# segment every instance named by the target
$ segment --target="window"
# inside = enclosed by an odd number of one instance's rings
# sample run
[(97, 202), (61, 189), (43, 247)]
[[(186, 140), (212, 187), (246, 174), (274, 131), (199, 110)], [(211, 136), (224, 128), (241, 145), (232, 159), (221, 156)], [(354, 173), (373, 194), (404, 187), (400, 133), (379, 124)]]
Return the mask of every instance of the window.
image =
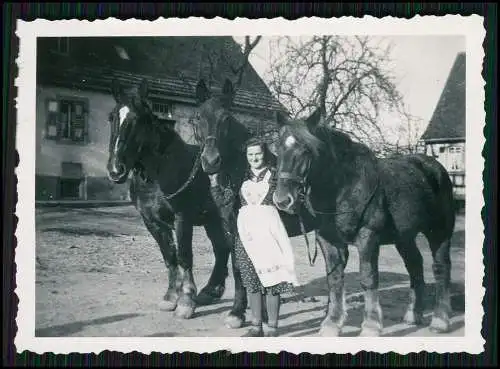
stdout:
[(160, 119), (173, 120), (173, 104), (169, 103), (170, 102), (158, 101), (154, 101), (152, 104), (152, 109), (153, 111)]
[(461, 147), (457, 147), (451, 146), (453, 147), (449, 147), (449, 152), (452, 153), (457, 153), (457, 154), (462, 152), (462, 148)]
[(455, 175), (454, 178), (454, 185), (459, 187), (463, 187), (465, 184), (465, 180), (464, 175)]
[(450, 155), (451, 165), (451, 171), (458, 171), (463, 170), (463, 148), (460, 146), (450, 146), (448, 149)]
[(84, 143), (87, 135), (88, 113), (88, 103), (85, 99), (67, 98), (58, 98), (47, 100), (47, 113), (46, 136), (49, 139)]

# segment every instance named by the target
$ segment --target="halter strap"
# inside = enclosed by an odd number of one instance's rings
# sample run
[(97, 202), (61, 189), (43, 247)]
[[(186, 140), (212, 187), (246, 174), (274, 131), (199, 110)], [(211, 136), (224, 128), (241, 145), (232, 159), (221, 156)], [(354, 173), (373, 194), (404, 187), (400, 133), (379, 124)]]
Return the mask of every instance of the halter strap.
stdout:
[(289, 172), (280, 172), (278, 176), (279, 179), (293, 180), (301, 184), (305, 184), (305, 179), (301, 177), (295, 175)]

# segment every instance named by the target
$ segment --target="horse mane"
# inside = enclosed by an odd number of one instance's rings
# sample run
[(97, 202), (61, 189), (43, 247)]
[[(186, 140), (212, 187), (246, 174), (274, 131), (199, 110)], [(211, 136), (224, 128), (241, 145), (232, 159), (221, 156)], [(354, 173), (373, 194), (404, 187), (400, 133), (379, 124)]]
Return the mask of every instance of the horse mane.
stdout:
[(174, 128), (169, 125), (162, 125), (159, 119), (148, 106), (143, 113), (145, 115), (149, 115), (147, 121), (140, 122), (139, 124), (143, 125), (138, 132), (139, 136), (138, 139), (141, 140), (147, 144), (147, 148), (150, 153), (162, 155), (166, 150), (170, 143), (177, 139), (181, 139), (179, 134), (176, 132)]
[(286, 126), (289, 132), (293, 136), (317, 157), (319, 154), (322, 148), (324, 148), (325, 143), (314, 134), (309, 131), (307, 124), (303, 121), (300, 120), (296, 121), (290, 121)]
[(373, 152), (364, 144), (355, 141), (346, 133), (324, 124), (320, 124), (312, 129), (308, 127), (307, 122), (300, 121), (290, 121), (286, 126), (290, 134), (291, 134), (311, 151), (317, 159), (320, 155), (321, 150), (327, 150), (329, 156), (332, 156), (334, 161), (342, 165), (346, 160), (349, 162), (355, 159), (355, 157), (361, 157), (374, 156)]

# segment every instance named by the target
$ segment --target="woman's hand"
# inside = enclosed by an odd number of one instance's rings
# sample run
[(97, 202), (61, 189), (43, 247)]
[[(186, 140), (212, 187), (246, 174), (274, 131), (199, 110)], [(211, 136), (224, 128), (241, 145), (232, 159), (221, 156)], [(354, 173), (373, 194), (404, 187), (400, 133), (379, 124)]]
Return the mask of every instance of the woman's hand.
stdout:
[(217, 173), (215, 174), (209, 175), (209, 178), (211, 187), (217, 187), (219, 185), (218, 180), (218, 175)]

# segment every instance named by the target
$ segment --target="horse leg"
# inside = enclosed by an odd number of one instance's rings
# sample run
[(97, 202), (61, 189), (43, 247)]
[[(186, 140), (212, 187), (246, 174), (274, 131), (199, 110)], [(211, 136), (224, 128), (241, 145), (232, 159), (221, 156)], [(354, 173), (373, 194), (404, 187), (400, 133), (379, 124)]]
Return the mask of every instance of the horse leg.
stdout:
[(365, 300), (364, 315), (360, 336), (379, 336), (383, 328), (383, 318), (382, 309), (380, 305), (378, 288), (379, 286), (378, 263), (379, 251), (379, 239), (375, 232), (363, 226), (359, 231), (356, 244), (358, 248), (360, 261), (361, 285), (364, 291)]
[(318, 231), (317, 237), (324, 257), (327, 276), (327, 281), (329, 292), (326, 318), (322, 321), (319, 333), (322, 336), (328, 336), (335, 337), (340, 335), (347, 316), (345, 304), (344, 279), (344, 272), (347, 262), (349, 254), (348, 247), (344, 242), (336, 242), (333, 244), (328, 240), (332, 237), (327, 238)]
[[(226, 216), (219, 224), (219, 219), (206, 225), (207, 234), (212, 241), (214, 248), (214, 252), (216, 256), (216, 265), (218, 257), (220, 260), (220, 268), (214, 268), (213, 275), (219, 277), (213, 280), (217, 282), (218, 278), (223, 287), (227, 276), (227, 264), (229, 253), (231, 254), (233, 274), (235, 285), (235, 295), (232, 308), (225, 320), (225, 325), (229, 328), (240, 328), (243, 324), (245, 320), (245, 313), (248, 302), (246, 291), (244, 287), (235, 254), (235, 249), (234, 244), (239, 241), (237, 232), (236, 223), (234, 220), (234, 214), (222, 214)], [(210, 297), (210, 289), (204, 293)], [(209, 281), (204, 290), (211, 285)], [(219, 273), (215, 273), (218, 269)]]
[(193, 226), (192, 222), (182, 215), (176, 215), (175, 220), (178, 251), (178, 279), (180, 282), (179, 298), (175, 312), (176, 316), (186, 319), (192, 318), (196, 307), (195, 298), (197, 293), (197, 289), (194, 280), (192, 268), (193, 266), (192, 240), (193, 232)]
[(179, 288), (178, 278), (177, 260), (176, 249), (172, 231), (165, 225), (160, 225), (156, 222), (143, 215), (142, 214), (143, 221), (146, 227), (158, 244), (168, 271), (168, 289), (159, 305), (160, 310), (171, 311), (175, 310), (179, 296), (178, 292)]
[(227, 266), (230, 252), (230, 246), (227, 244), (220, 221), (214, 217), (213, 219), (210, 219), (204, 227), (208, 238), (210, 239), (214, 253), (215, 259), (215, 264), (210, 277), (205, 287), (199, 293), (196, 300), (199, 305), (208, 305), (219, 299), (223, 296), (225, 289), (225, 281), (228, 275), (228, 270)]
[(418, 325), (422, 324), (424, 307), (424, 296), (425, 284), (423, 270), (423, 258), (415, 242), (414, 238), (409, 238), (404, 241), (398, 241), (396, 244), (396, 248), (403, 260), (410, 277), (410, 301), (404, 317), (405, 322), (410, 325)]
[(430, 330), (437, 333), (445, 333), (449, 331), (450, 325), (449, 317), (451, 313), (450, 288), (451, 276), (450, 244), (450, 240), (438, 242), (433, 240), (429, 242), (433, 257), (433, 265), (432, 265), (436, 286), (436, 299)]
[[(240, 241), (238, 233), (234, 203), (235, 199), (235, 195), (233, 191), (230, 199), (224, 198), (220, 186), (211, 186), (210, 191), (222, 225), (222, 235), (226, 245), (231, 254), (233, 277), (235, 284), (235, 295), (232, 308), (225, 320), (226, 327), (231, 328), (238, 328), (242, 326), (245, 320), (245, 313), (248, 303), (246, 290), (243, 284), (236, 253), (236, 243)], [(217, 224), (216, 230), (216, 234), (221, 230)], [(226, 260), (224, 266), (227, 266), (227, 259), (223, 259)], [(220, 236), (214, 235), (218, 240)]]

